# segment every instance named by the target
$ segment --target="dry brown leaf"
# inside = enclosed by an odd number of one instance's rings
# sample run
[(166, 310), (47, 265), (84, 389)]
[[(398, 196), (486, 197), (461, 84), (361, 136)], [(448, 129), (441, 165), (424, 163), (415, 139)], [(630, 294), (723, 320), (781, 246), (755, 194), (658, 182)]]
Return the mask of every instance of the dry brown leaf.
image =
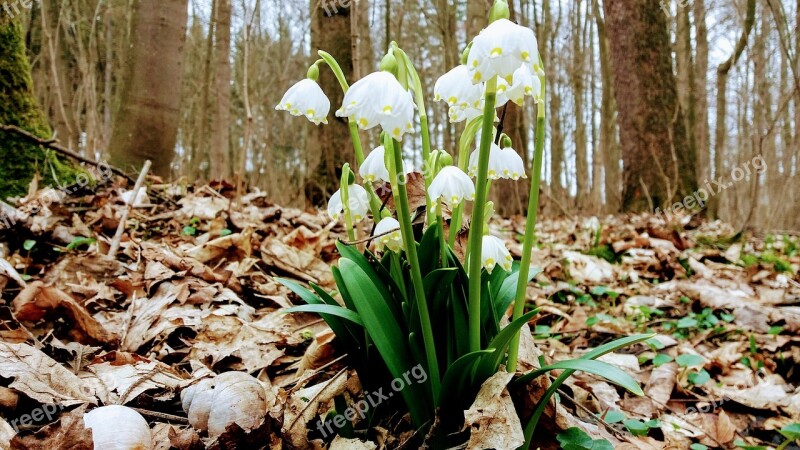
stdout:
[(86, 407), (82, 406), (77, 409), (61, 414), (60, 421), (42, 428), (32, 435), (23, 436), (17, 435), (12, 441), (12, 447), (16, 450), (40, 450), (44, 449), (75, 450), (94, 450), (94, 447), (91, 430), (85, 428), (83, 418)]
[(65, 406), (86, 403), (93, 403), (97, 400), (89, 393), (90, 389), (83, 383), (81, 379), (39, 350), (26, 344), (12, 344), (0, 341), (0, 373), (4, 377), (14, 379), (9, 386), (44, 404), (57, 404)]
[(335, 439), (331, 443), (328, 450), (374, 450), (378, 447), (376, 444), (370, 441), (366, 442), (358, 439), (347, 439), (337, 435)]
[(465, 413), (465, 429), (470, 428), (470, 438), (467, 445), (467, 449), (488, 449), (493, 448), (499, 450), (510, 449), (516, 449), (525, 442), (521, 423), (516, 411), (512, 400), (506, 388), (513, 375), (504, 371), (500, 371), (484, 382), (474, 402)]
[(322, 383), (295, 391), (290, 396), (285, 404), (283, 422), (281, 433), (282, 437), (291, 445), (297, 448), (311, 448), (308, 438), (308, 431), (306, 424), (319, 415), (324, 416), (325, 410), (319, 411), (331, 402), (335, 396), (339, 395), (345, 390), (347, 379), (346, 372), (342, 371), (331, 379)]

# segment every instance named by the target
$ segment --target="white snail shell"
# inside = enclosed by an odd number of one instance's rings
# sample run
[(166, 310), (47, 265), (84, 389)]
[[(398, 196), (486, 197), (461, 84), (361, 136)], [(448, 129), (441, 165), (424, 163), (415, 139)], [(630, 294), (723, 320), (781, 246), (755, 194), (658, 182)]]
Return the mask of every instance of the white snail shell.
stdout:
[(84, 415), (85, 428), (92, 430), (94, 450), (150, 450), (152, 446), (152, 438), (150, 428), (146, 421), (139, 413), (132, 409), (121, 405), (110, 405), (97, 408)]
[(215, 438), (222, 434), (228, 426), (234, 423), (246, 431), (250, 431), (258, 427), (263, 421), (266, 415), (267, 408), (266, 393), (262, 384), (255, 378), (243, 372), (226, 372), (212, 379), (205, 379), (181, 392), (182, 406), (187, 415), (190, 423), (196, 430), (207, 430), (210, 438)]

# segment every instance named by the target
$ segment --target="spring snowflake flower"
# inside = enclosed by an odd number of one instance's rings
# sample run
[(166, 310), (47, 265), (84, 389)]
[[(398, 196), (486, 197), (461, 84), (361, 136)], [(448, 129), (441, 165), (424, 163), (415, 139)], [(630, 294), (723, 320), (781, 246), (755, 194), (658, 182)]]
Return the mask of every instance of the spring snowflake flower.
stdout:
[(374, 241), (377, 250), (383, 250), (385, 247), (394, 252), (399, 252), (403, 247), (403, 241), (399, 223), (396, 219), (389, 217), (383, 219), (376, 225), (373, 236), (378, 236)]
[(361, 177), (367, 182), (373, 182), (378, 181), (389, 182), (390, 175), (385, 163), (385, 149), (382, 145), (372, 150), (365, 159), (359, 170)]
[(432, 200), (437, 200), (441, 198), (446, 204), (452, 208), (460, 204), (465, 199), (469, 201), (474, 200), (475, 188), (472, 181), (468, 175), (458, 168), (454, 166), (446, 166), (436, 176), (432, 182), (428, 190), (429, 195)]
[(354, 118), (360, 129), (367, 130), (380, 125), (385, 132), (397, 140), (401, 140), (404, 134), (413, 130), (414, 105), (411, 93), (403, 88), (393, 74), (386, 72), (376, 72), (366, 76), (352, 85), (345, 95), (342, 107), (336, 112), (336, 116)]
[(509, 100), (508, 92), (511, 88), (511, 85), (502, 78), (498, 78), (497, 83), (496, 100), (495, 107), (500, 108), (504, 106)]
[[(349, 207), (353, 221), (358, 222), (365, 218), (369, 209), (369, 200), (367, 191), (361, 186), (355, 184), (348, 186)], [(328, 204), (328, 212), (330, 216), (334, 221), (338, 221), (344, 210), (344, 205), (341, 196), (341, 190), (337, 190), (331, 197)]]
[(304, 115), (312, 122), (317, 125), (321, 123), (328, 124), (327, 117), (330, 110), (330, 101), (316, 81), (306, 78), (293, 85), (284, 95), (282, 99), (275, 109), (287, 111), (296, 116)]
[(538, 64), (538, 46), (535, 35), (531, 29), (516, 24), (507, 19), (499, 19), (492, 23), (475, 38), (467, 62), (473, 84), (477, 84), (490, 79), (496, 75), (500, 78), (510, 79), (514, 73), (521, 65), (526, 64), (535, 68)]
[(533, 74), (530, 65), (523, 65), (514, 72), (512, 84), (505, 90), (505, 96), (512, 101), (520, 106), (523, 104), (525, 96), (532, 96), (537, 103), (541, 98), (541, 83), (539, 77)]
[(482, 237), (482, 245), (481, 258), (482, 268), (483, 266), (490, 274), (498, 264), (507, 272), (511, 271), (513, 259), (505, 245), (504, 241), (494, 236), (487, 235)]
[[(511, 148), (502, 149), (497, 145), (492, 143), (490, 149), (489, 163), (487, 175), (489, 180), (506, 179), (517, 180), (521, 178), (526, 178), (524, 163), (521, 157), (516, 151)], [(468, 166), (470, 177), (477, 177), (479, 150), (475, 149), (471, 154)]]
[(472, 84), (469, 69), (464, 65), (459, 65), (442, 76), (436, 82), (434, 88), (435, 101), (446, 101), (451, 108), (481, 108), (482, 87), (479, 85)]

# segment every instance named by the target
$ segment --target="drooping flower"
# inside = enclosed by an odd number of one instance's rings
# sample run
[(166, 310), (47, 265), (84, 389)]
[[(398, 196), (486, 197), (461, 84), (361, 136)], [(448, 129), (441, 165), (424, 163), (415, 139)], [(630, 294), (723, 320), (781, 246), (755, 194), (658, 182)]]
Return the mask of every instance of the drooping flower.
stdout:
[(451, 208), (459, 205), (463, 200), (474, 201), (475, 189), (474, 184), (468, 175), (458, 168), (454, 166), (446, 166), (436, 176), (432, 182), (428, 190), (429, 195), (432, 200), (438, 200), (441, 198)]
[(413, 124), (414, 106), (412, 94), (404, 88), (390, 72), (376, 72), (366, 76), (352, 85), (345, 95), (342, 107), (336, 112), (336, 116), (354, 118), (360, 129), (367, 130), (380, 125), (385, 132), (397, 140), (401, 140), (404, 134), (413, 130)]
[(523, 104), (525, 96), (532, 96), (537, 103), (541, 98), (541, 83), (539, 77), (533, 74), (529, 65), (523, 65), (514, 72), (511, 86), (505, 90), (505, 94), (510, 100), (519, 105)]
[[(497, 145), (492, 143), (490, 148), (490, 152), (487, 176), (489, 180), (506, 179), (518, 180), (520, 178), (526, 178), (523, 160), (516, 151), (510, 148), (502, 149)], [(468, 167), (470, 176), (473, 177), (477, 176), (479, 151), (478, 148), (471, 153)]]
[(485, 268), (490, 274), (498, 264), (506, 271), (510, 273), (513, 260), (508, 250), (505, 245), (504, 241), (494, 236), (488, 235), (482, 237), (481, 263), (483, 268)]
[[(498, 145), (492, 143), (490, 147), (490, 151), (488, 169), (487, 175), (489, 180), (494, 180), (503, 178), (504, 170), (503, 158), (502, 160), (501, 150)], [(475, 149), (470, 155), (469, 164), (468, 163), (469, 176), (473, 177), (477, 176), (478, 171), (479, 153), (479, 149)], [(476, 144), (480, 146), (480, 136), (476, 136)]]
[(500, 19), (493, 22), (474, 39), (468, 58), (467, 65), (470, 71), (472, 82), (476, 84), (490, 79), (496, 75), (501, 78), (510, 79), (515, 71), (523, 64), (527, 64), (535, 68), (538, 64), (538, 46), (535, 35), (531, 29), (516, 24), (506, 19)]
[(451, 108), (480, 108), (481, 104), (482, 89), (480, 85), (476, 85), (471, 82), (469, 70), (466, 65), (459, 65), (442, 76), (436, 81), (434, 88), (435, 101), (446, 101)]
[(367, 182), (381, 181), (385, 182), (389, 182), (390, 175), (385, 163), (385, 149), (382, 145), (372, 150), (365, 159), (359, 170), (361, 177)]
[(313, 124), (328, 123), (327, 116), (330, 110), (330, 101), (316, 81), (306, 78), (293, 85), (284, 95), (282, 99), (275, 109), (287, 111), (296, 116), (305, 115)]
[(458, 123), (464, 121), (469, 121), (479, 116), (483, 113), (483, 108), (484, 104), (482, 100), (479, 107), (465, 107), (467, 108), (453, 107), (449, 108), (449, 118), (451, 123)]
[(374, 241), (377, 250), (383, 250), (385, 247), (394, 252), (399, 252), (403, 247), (403, 241), (399, 222), (390, 216), (381, 220), (376, 226), (373, 235), (377, 237)]
[(508, 147), (500, 150), (500, 159), (502, 162), (502, 178), (517, 180), (521, 178), (526, 178), (524, 162), (519, 154), (511, 147)]
[[(359, 222), (365, 218), (369, 209), (369, 200), (367, 191), (359, 185), (354, 184), (348, 186), (349, 208), (353, 222)], [(341, 190), (337, 190), (331, 197), (328, 204), (328, 212), (330, 216), (334, 221), (338, 221), (344, 210), (344, 204), (341, 197)]]

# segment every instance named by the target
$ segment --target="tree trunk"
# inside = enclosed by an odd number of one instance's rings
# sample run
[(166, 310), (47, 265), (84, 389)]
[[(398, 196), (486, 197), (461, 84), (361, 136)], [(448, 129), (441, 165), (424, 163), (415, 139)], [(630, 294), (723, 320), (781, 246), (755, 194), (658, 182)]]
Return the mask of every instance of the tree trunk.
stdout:
[(695, 74), (695, 82), (694, 86), (696, 101), (695, 127), (693, 131), (695, 137), (697, 156), (698, 184), (704, 184), (710, 177), (710, 157), (711, 153), (708, 117), (708, 89), (707, 82), (709, 62), (708, 33), (706, 22), (706, 11), (704, 0), (694, 0), (693, 7), (696, 49)]
[(598, 0), (593, 0), (594, 13), (598, 34), (598, 44), (600, 59), (600, 70), (602, 82), (602, 93), (600, 113), (601, 126), (600, 135), (600, 148), (604, 164), (604, 180), (606, 207), (606, 212), (611, 214), (618, 213), (621, 207), (621, 174), (620, 167), (621, 157), (617, 134), (615, 112), (616, 108), (614, 94), (613, 78), (605, 23), (602, 17)]
[(229, 139), (231, 82), (230, 50), (231, 34), (231, 0), (218, 0), (214, 31), (215, 29), (215, 71), (214, 75), (215, 93), (214, 118), (211, 122), (211, 148), (210, 171), (212, 179), (223, 179), (228, 178), (232, 175), (233, 157), (230, 153)]
[(682, 114), (677, 97), (665, 16), (657, 0), (643, 0), (634, 4), (621, 0), (605, 0), (604, 5), (614, 71), (614, 78), (620, 125), (620, 135), (624, 165), (622, 206), (625, 210), (642, 211), (664, 206), (693, 192), (696, 185), (693, 167), (695, 158), (690, 152)]
[[(683, 116), (687, 139), (688, 149), (691, 155), (697, 155), (696, 141), (694, 131), (696, 127), (696, 116), (695, 65), (693, 55), (691, 31), (690, 7), (679, 5), (677, 17), (676, 40), (677, 91)], [(693, 163), (695, 183), (699, 183), (700, 169), (695, 160), (690, 162)]]
[[(352, 162), (354, 153), (351, 141), (347, 119), (337, 117), (332, 113), (341, 106), (344, 95), (336, 79), (329, 69), (323, 66), (320, 71), (319, 84), (330, 99), (332, 109), (328, 125), (313, 127), (306, 146), (307, 177), (305, 184), (306, 200), (313, 205), (320, 206), (327, 204), (329, 197), (339, 188), (341, 168), (345, 162)], [(346, 78), (352, 83), (353, 73), (353, 61), (350, 22), (350, 2), (347, 7), (338, 2), (310, 0), (311, 20), (311, 45), (312, 55), (316, 56), (316, 52), (321, 49), (327, 51), (338, 61)]]
[[(37, 102), (32, 86), (30, 65), (26, 55), (19, 19), (13, 19), (6, 14), (0, 14), (0, 124), (17, 126), (43, 138), (50, 138), (51, 132), (44, 115)], [(47, 156), (40, 146), (34, 146), (12, 134), (0, 130), (0, 199), (4, 200), (9, 196), (25, 195), (28, 185), (34, 173), (38, 172), (47, 184), (67, 184), (74, 180), (74, 171), (70, 166), (51, 156)]]
[(148, 159), (153, 162), (152, 173), (167, 178), (170, 174), (170, 165), (174, 155), (180, 112), (179, 108), (182, 76), (182, 53), (188, 17), (188, 0), (174, 0), (167, 2), (156, 0), (139, 0), (134, 2), (130, 44), (123, 66), (124, 75), (119, 105), (116, 111), (114, 128), (111, 140), (111, 163), (126, 169), (138, 168)]
[[(742, 33), (730, 57), (717, 67), (717, 95), (714, 163), (714, 177), (719, 178), (725, 170), (725, 145), (727, 134), (726, 120), (727, 102), (727, 78), (730, 70), (739, 58), (746, 47), (749, 35), (752, 30), (755, 20), (755, 0), (748, 0), (746, 17)], [(719, 211), (720, 195), (712, 195), (709, 200), (708, 210), (710, 218), (717, 218)]]
[(587, 206), (590, 182), (588, 160), (587, 128), (584, 109), (585, 69), (583, 25), (581, 16), (582, 0), (578, 0), (573, 3), (574, 7), (571, 20), (572, 49), (571, 64), (569, 71), (569, 79), (572, 90), (575, 122), (574, 139), (577, 196), (576, 201), (576, 206), (580, 210)]

